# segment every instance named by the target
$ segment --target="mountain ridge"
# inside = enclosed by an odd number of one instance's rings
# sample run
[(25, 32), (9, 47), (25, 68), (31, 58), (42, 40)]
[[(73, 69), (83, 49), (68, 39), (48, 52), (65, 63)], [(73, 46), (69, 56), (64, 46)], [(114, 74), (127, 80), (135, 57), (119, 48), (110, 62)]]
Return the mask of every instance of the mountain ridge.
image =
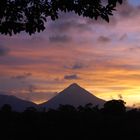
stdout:
[(23, 112), (27, 107), (36, 107), (38, 106), (34, 103), (30, 101), (24, 100), (12, 95), (5, 95), (1, 93), (0, 96), (0, 108), (5, 104), (9, 104), (12, 108), (13, 111)]

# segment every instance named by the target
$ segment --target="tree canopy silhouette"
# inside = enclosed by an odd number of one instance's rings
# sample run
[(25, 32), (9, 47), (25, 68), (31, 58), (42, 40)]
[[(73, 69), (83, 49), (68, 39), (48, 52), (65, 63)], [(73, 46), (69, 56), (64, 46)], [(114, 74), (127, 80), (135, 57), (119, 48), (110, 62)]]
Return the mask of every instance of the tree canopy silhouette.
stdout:
[(11, 105), (7, 104), (6, 104), (2, 106), (1, 111), (1, 112), (6, 113), (12, 112), (12, 108)]
[(125, 103), (123, 100), (109, 100), (111, 101), (107, 101), (104, 105), (104, 109), (105, 113), (116, 115), (119, 114), (124, 114), (126, 110)]
[(88, 17), (93, 19), (93, 18), (97, 20), (99, 16), (100, 17), (108, 22), (109, 22), (109, 16), (112, 15), (117, 3), (121, 4), (123, 0), (106, 0), (106, 2), (103, 2), (103, 0), (0, 0), (0, 33), (3, 34), (8, 34), (10, 35), (19, 33), (22, 31), (24, 31), (30, 34), (30, 35), (36, 32), (44, 31), (45, 27), (44, 23), (47, 22), (47, 18), (49, 17), (53, 20), (59, 19), (58, 18), (58, 16), (60, 11), (65, 12), (73, 12), (79, 16)]

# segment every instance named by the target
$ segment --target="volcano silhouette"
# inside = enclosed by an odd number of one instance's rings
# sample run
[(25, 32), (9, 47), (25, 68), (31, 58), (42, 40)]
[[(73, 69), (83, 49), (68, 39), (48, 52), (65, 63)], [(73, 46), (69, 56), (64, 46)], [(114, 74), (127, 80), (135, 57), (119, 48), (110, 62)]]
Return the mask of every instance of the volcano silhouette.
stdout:
[(57, 95), (48, 101), (41, 104), (40, 106), (42, 107), (55, 109), (59, 107), (60, 103), (62, 105), (71, 105), (75, 107), (77, 107), (81, 105), (82, 106), (83, 106), (89, 103), (92, 103), (94, 106), (97, 105), (100, 107), (102, 107), (105, 102), (105, 101), (95, 96), (78, 85), (79, 84), (74, 83), (72, 84), (62, 91)]

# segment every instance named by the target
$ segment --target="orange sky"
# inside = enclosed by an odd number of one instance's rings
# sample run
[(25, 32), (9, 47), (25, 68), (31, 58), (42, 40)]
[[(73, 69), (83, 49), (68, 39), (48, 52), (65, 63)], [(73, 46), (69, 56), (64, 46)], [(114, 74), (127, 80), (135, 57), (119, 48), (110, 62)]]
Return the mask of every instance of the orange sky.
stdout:
[(140, 100), (140, 27), (140, 17), (139, 15), (140, 9), (138, 5), (134, 6), (127, 2), (123, 5), (118, 7), (109, 24), (104, 22), (101, 20), (96, 21), (76, 16), (72, 13), (66, 14), (61, 13), (59, 21), (53, 22), (49, 21), (44, 32), (29, 36), (24, 33), (12, 37), (0, 35), (0, 94), (6, 94), (15, 95), (21, 98), (33, 101), (38, 103), (49, 99), (73, 82), (79, 84), (86, 89), (90, 91), (95, 95), (106, 100), (114, 99), (122, 97), (127, 103), (127, 105), (135, 105), (139, 106)]

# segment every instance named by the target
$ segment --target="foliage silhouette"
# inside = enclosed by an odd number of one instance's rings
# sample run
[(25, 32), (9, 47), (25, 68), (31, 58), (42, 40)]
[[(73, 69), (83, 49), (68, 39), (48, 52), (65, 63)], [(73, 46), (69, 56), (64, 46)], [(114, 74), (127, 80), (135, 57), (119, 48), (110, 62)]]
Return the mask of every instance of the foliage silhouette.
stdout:
[(12, 107), (8, 104), (6, 104), (2, 106), (1, 111), (5, 113), (13, 112), (12, 111)]
[(76, 108), (71, 105), (60, 105), (58, 109), (60, 112), (75, 112), (76, 110)]
[[(41, 139), (54, 139), (56, 140), (61, 139), (65, 139), (69, 140), (74, 139), (86, 140), (97, 139), (106, 139), (111, 140), (129, 139), (140, 140), (140, 128), (139, 130), (140, 122), (140, 110), (138, 109), (123, 110), (123, 114), (117, 111), (116, 110), (117, 114), (114, 114), (114, 110), (120, 108), (120, 103), (122, 108), (125, 102), (118, 100), (112, 100), (107, 102), (105, 106), (101, 110), (96, 106), (92, 106), (89, 104), (85, 106), (77, 108), (69, 105), (61, 105), (57, 110), (51, 109), (46, 112), (42, 112), (36, 111), (32, 108), (28, 108), (23, 112), (12, 112), (8, 114), (0, 110), (0, 138), (6, 140), (10, 140)], [(110, 108), (110, 104), (116, 107), (108, 113), (103, 112), (106, 108)], [(113, 111), (113, 113), (110, 112)]]
[(24, 112), (37, 112), (37, 109), (34, 107), (30, 107), (26, 108)]
[(107, 102), (104, 104), (104, 112), (107, 113), (116, 115), (119, 114), (124, 114), (126, 110), (125, 103), (123, 100), (111, 100)]
[(79, 16), (88, 17), (92, 19), (96, 19), (97, 21), (98, 17), (100, 17), (108, 22), (109, 22), (109, 16), (112, 15), (117, 3), (123, 4), (122, 3), (123, 0), (106, 0), (106, 5), (104, 2), (103, 4), (103, 0), (0, 0), (0, 33), (3, 34), (8, 34), (10, 35), (19, 33), (22, 31), (24, 31), (30, 34), (30, 35), (36, 32), (44, 31), (45, 27), (44, 23), (47, 22), (47, 18), (49, 17), (53, 20), (59, 19), (58, 18), (60, 11), (65, 12), (73, 12)]

